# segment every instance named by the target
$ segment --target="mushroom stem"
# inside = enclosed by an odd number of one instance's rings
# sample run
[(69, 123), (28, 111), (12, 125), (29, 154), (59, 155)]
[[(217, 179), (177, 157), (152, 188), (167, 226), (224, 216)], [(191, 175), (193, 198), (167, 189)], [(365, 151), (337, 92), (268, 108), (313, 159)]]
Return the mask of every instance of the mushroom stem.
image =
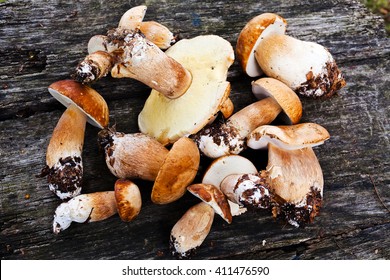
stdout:
[(87, 119), (86, 115), (74, 105), (70, 105), (61, 116), (53, 132), (51, 139), (47, 148), (46, 159), (46, 166), (42, 172), (42, 176), (48, 175), (47, 179), (49, 184), (49, 189), (62, 199), (66, 199), (78, 195), (81, 191), (81, 185), (83, 172), (82, 155), (81, 157), (84, 140), (85, 128)]
[(76, 81), (86, 83), (90, 83), (99, 79), (106, 76), (111, 70), (114, 65), (115, 61), (114, 56), (109, 53), (102, 51), (96, 51), (86, 56), (84, 60), (77, 66), (73, 77)]

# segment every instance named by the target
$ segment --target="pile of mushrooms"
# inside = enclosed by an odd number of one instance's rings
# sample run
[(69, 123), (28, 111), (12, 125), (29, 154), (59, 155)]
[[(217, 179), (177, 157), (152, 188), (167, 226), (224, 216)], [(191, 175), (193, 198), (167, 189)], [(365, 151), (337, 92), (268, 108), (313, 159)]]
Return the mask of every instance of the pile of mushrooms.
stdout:
[[(237, 40), (236, 53), (243, 71), (251, 77), (258, 77), (252, 83), (252, 92), (258, 100), (236, 112), (230, 97), (230, 84), (227, 80), (228, 70), (236, 58), (230, 42), (216, 35), (207, 35), (178, 40), (168, 28), (154, 21), (143, 21), (147, 6), (136, 6), (124, 13), (115, 29), (108, 30), (107, 35), (95, 35), (88, 41), (88, 54), (77, 66), (70, 80), (58, 81), (49, 86), (49, 93), (67, 107), (54, 130), (46, 153), (46, 164), (40, 176), (47, 176), (49, 188), (63, 201), (54, 212), (53, 232), (57, 233), (68, 228), (72, 222), (83, 223), (104, 220), (116, 214), (125, 222), (132, 221), (140, 212), (142, 204), (140, 190), (132, 180), (152, 181), (151, 201), (156, 204), (167, 204), (179, 199), (188, 192), (200, 199), (199, 203), (189, 208), (173, 227), (170, 236), (171, 253), (179, 258), (189, 258), (203, 242), (211, 230), (215, 213), (230, 225), (235, 216), (242, 215), (249, 209), (260, 210), (296, 227), (304, 226), (317, 216), (322, 203), (324, 183), (322, 170), (313, 148), (324, 143), (331, 136), (324, 127), (311, 122), (300, 123), (302, 115), (301, 96), (331, 96), (345, 85), (345, 81), (332, 56), (325, 48), (315, 43), (301, 41), (285, 34), (287, 23), (281, 16), (269, 13), (256, 16), (242, 30)], [(136, 79), (152, 89), (138, 117), (139, 131), (130, 133), (120, 132), (109, 126), (109, 111), (105, 100), (90, 86), (109, 74), (113, 77)], [(98, 143), (103, 152), (107, 167), (117, 180), (112, 190), (82, 195), (82, 179), (83, 171), (82, 154), (86, 122), (99, 128)], [(246, 149), (268, 149), (268, 165), (260, 171), (251, 161), (239, 154)], [(202, 156), (211, 158), (212, 162), (203, 175), (199, 173)], [(201, 182), (194, 182), (200, 174)]]

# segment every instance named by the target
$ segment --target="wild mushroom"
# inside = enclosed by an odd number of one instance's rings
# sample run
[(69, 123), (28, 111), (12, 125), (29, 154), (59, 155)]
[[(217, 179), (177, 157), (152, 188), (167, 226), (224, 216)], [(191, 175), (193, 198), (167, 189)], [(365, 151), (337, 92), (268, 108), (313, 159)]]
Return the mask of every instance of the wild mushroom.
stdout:
[(169, 98), (177, 98), (185, 93), (192, 80), (191, 73), (179, 63), (164, 53), (154, 42), (165, 46), (167, 38), (172, 44), (173, 35), (167, 28), (155, 22), (151, 22), (145, 23), (141, 22), (146, 11), (146, 6), (138, 6), (129, 10), (123, 15), (117, 28), (108, 31), (107, 36), (97, 35), (91, 38), (88, 44), (89, 55), (77, 65), (73, 77), (77, 81), (84, 83), (91, 83), (103, 77), (110, 71), (113, 78), (133, 78), (158, 91)]
[(140, 191), (137, 185), (133, 182), (129, 180), (123, 179), (118, 179), (115, 183), (114, 190), (116, 205), (119, 215), (122, 221), (127, 222), (131, 221), (137, 217), (140, 212), (142, 204), (142, 200)]
[(53, 226), (53, 232), (57, 234), (70, 226), (72, 222), (82, 223), (89, 222), (101, 221), (110, 217), (117, 213), (117, 209), (114, 191), (107, 191), (105, 192), (99, 192), (80, 195), (60, 204), (55, 211)]
[[(268, 163), (266, 169), (260, 172), (258, 176), (263, 179), (263, 186), (270, 190), (272, 209), (274, 217), (280, 217), (296, 227), (304, 225), (312, 221), (318, 213), (322, 202), (323, 190), (323, 176), (320, 164), (312, 148), (314, 146), (322, 144), (325, 140), (329, 139), (329, 134), (326, 129), (319, 125), (311, 123), (305, 123), (289, 126), (281, 126), (277, 127), (267, 126), (263, 126), (255, 130), (248, 140), (248, 146), (254, 148), (268, 148)], [(234, 177), (232, 181), (224, 183), (228, 185), (234, 185)]]
[(221, 216), (229, 225), (232, 221), (232, 217), (229, 204), (226, 198), (221, 189), (215, 186), (210, 184), (205, 184), (199, 183), (197, 184), (193, 184), (187, 187), (187, 190), (195, 196), (199, 198), (204, 202), (211, 206), (217, 214)]
[(200, 202), (192, 207), (179, 219), (171, 230), (170, 239), (170, 249), (173, 255), (179, 258), (189, 258), (201, 244), (202, 244), (209, 233), (214, 219), (214, 212), (213, 208), (204, 202)]
[(119, 178), (124, 178), (133, 179), (137, 178), (150, 181), (154, 181), (151, 197), (153, 202), (159, 204), (169, 203), (178, 199), (184, 194), (188, 185), (192, 182), (196, 175), (199, 166), (200, 156), (197, 148), (193, 141), (185, 137), (178, 140), (169, 150), (156, 140), (149, 136), (142, 133), (127, 134), (116, 132), (111, 129), (107, 129), (99, 132), (99, 143), (105, 152), (106, 163), (112, 174)]
[[(212, 185), (218, 188), (221, 188), (221, 184), (224, 179), (228, 176), (234, 174), (253, 173), (253, 174), (257, 173), (257, 169), (251, 161), (246, 158), (239, 155), (226, 155), (228, 156), (223, 156), (214, 160), (207, 169), (202, 179), (202, 184), (207, 184)], [(232, 216), (236, 216), (246, 212), (246, 208), (242, 207), (236, 203), (229, 201), (230, 209)]]
[(290, 87), (297, 93), (306, 96), (332, 96), (336, 91), (345, 86), (345, 81), (330, 52), (324, 47), (316, 43), (304, 41), (285, 35), (286, 25), (286, 21), (278, 15), (267, 13), (257, 16), (249, 21), (240, 34), (237, 43), (237, 56), (240, 60), (244, 70), (251, 76), (256, 76), (260, 74), (255, 64), (259, 64), (260, 68), (267, 76), (275, 78), (281, 81)]
[(46, 165), (42, 171), (41, 176), (47, 176), (50, 190), (54, 192), (60, 199), (67, 199), (78, 195), (81, 191), (81, 186), (83, 173), (82, 154), (82, 150), (84, 141), (85, 127), (87, 121), (96, 127), (103, 128), (108, 125), (109, 117), (109, 111), (106, 103), (102, 96), (93, 89), (87, 86), (71, 80), (62, 80), (51, 84), (48, 89), (52, 96), (62, 103), (67, 108), (56, 125), (49, 143), (46, 154)]
[(196, 134), (191, 137), (196, 143), (202, 153), (207, 157), (214, 158), (230, 154), (238, 154), (246, 148), (246, 136), (258, 126), (271, 123), (280, 113), (286, 123), (293, 124), (298, 123), (302, 115), (302, 105), (298, 96), (287, 86), (278, 80), (271, 78), (262, 78), (252, 83), (252, 91), (259, 101), (253, 103), (247, 106), (235, 113), (224, 122), (215, 122), (206, 126)]
[(228, 69), (234, 60), (234, 54), (233, 49), (230, 43), (221, 37), (213, 35), (205, 35), (189, 39), (182, 39), (166, 51), (166, 54), (180, 63), (191, 72), (192, 77), (192, 81), (191, 85), (183, 96), (174, 100), (167, 98), (154, 89), (152, 91), (145, 103), (144, 107), (140, 113), (138, 119), (138, 124), (141, 131), (155, 138), (164, 145), (175, 142), (180, 137), (196, 133), (208, 123), (214, 120), (218, 112), (224, 108), (230, 108), (226, 104), (232, 105), (228, 97), (230, 92), (230, 84), (226, 81)]

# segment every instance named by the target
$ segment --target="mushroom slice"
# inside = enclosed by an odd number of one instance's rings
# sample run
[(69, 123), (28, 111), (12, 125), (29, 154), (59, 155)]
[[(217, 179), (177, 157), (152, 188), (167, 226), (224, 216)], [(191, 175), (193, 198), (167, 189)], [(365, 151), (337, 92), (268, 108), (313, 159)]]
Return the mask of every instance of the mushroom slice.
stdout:
[(200, 246), (206, 238), (210, 231), (213, 222), (214, 216), (214, 209), (206, 203), (202, 202), (191, 207), (179, 220), (174, 226), (171, 231), (170, 238), (170, 247), (172, 254), (180, 258), (188, 258), (195, 253), (196, 248)]
[(72, 222), (82, 223), (100, 221), (108, 218), (117, 213), (117, 210), (114, 191), (109, 191), (105, 192), (99, 192), (87, 194), (82, 194), (67, 201), (60, 204), (55, 211), (53, 226), (53, 232), (58, 233), (68, 228)]
[(230, 43), (221, 37), (213, 35), (197, 36), (192, 39), (183, 39), (178, 42), (167, 50), (166, 54), (174, 59), (190, 72), (192, 76), (192, 82), (186, 93), (179, 98), (173, 100), (166, 97), (155, 90), (152, 91), (138, 117), (138, 124), (141, 132), (150, 135), (155, 138), (164, 145), (175, 142), (181, 137), (187, 135), (194, 134), (206, 125), (209, 121), (214, 119), (216, 114), (220, 111), (230, 92), (227, 89), (230, 84), (226, 81), (228, 69), (234, 61), (234, 52)]
[[(205, 173), (202, 179), (202, 184), (210, 184), (220, 188), (223, 180), (228, 176), (234, 174), (253, 173), (257, 173), (257, 169), (251, 161), (239, 155), (227, 155), (214, 160), (208, 168)], [(246, 212), (246, 208), (241, 207), (236, 203), (229, 201), (230, 208), (232, 216), (236, 216)]]
[(173, 145), (165, 159), (159, 171), (154, 184), (151, 195), (151, 198), (154, 203), (161, 204), (166, 204), (175, 201), (184, 195), (186, 188), (194, 179), (198, 170), (200, 159), (199, 150), (193, 141), (185, 137), (183, 137), (176, 141)]
[(261, 175), (253, 174), (236, 174), (227, 176), (222, 182), (221, 185), (222, 192), (232, 201), (242, 206), (250, 208), (263, 209), (268, 209), (271, 207), (271, 203), (272, 195), (270, 191), (270, 188), (265, 171), (261, 171)]
[(115, 194), (116, 206), (118, 210), (118, 213), (122, 221), (127, 222), (131, 221), (137, 217), (141, 209), (142, 204), (142, 200), (140, 190), (136, 184), (129, 180), (122, 179), (118, 179), (115, 183)]
[(87, 121), (93, 125), (102, 128), (108, 126), (109, 116), (109, 111), (106, 103), (101, 95), (91, 88), (71, 80), (63, 80), (51, 84), (48, 89), (51, 94), (55, 98), (68, 108), (63, 114), (55, 127), (46, 152), (46, 165), (42, 171), (41, 176), (47, 176), (50, 190), (54, 192), (60, 199), (67, 199), (80, 194), (83, 174), (82, 154), (82, 150), (84, 142), (85, 126)]
[(187, 190), (200, 199), (211, 206), (217, 214), (221, 216), (229, 225), (232, 221), (232, 217), (229, 204), (223, 192), (218, 188), (213, 185), (207, 184), (193, 184), (189, 186), (188, 185)]
[(307, 147), (312, 147), (320, 145), (330, 138), (329, 132), (323, 127), (314, 123), (303, 123), (289, 126), (280, 126), (264, 125), (259, 127), (252, 131), (252, 132), (248, 137), (247, 146), (253, 149), (266, 149), (269, 142), (283, 149), (288, 150), (299, 149)]
[(246, 139), (249, 133), (260, 125), (269, 124), (279, 115), (287, 123), (297, 123), (300, 119), (302, 115), (302, 105), (298, 97), (293, 90), (278, 80), (271, 78), (262, 78), (252, 83), (252, 89), (255, 96), (260, 100), (245, 107), (234, 114), (224, 122), (214, 123), (206, 126), (196, 134), (191, 136), (197, 144), (202, 153), (208, 157), (213, 158), (217, 158), (224, 155), (233, 154), (238, 154), (246, 148)]
[(269, 161), (266, 169), (269, 175), (269, 180), (271, 188), (275, 195), (275, 199), (276, 203), (273, 209), (273, 213), (274, 217), (280, 217), (296, 227), (302, 226), (313, 221), (314, 217), (318, 215), (322, 202), (324, 181), (321, 167), (315, 154), (312, 148), (308, 147), (296, 150), (285, 150), (269, 143)]
[(262, 39), (270, 34), (284, 34), (286, 30), (287, 24), (286, 20), (279, 16), (275, 14), (271, 13), (265, 13), (255, 17), (248, 22), (244, 27), (240, 33), (237, 41), (236, 48), (236, 52), (239, 63), (240, 62), (241, 66), (245, 73), (251, 77), (261, 76), (263, 73), (255, 58), (255, 51), (258, 45)]

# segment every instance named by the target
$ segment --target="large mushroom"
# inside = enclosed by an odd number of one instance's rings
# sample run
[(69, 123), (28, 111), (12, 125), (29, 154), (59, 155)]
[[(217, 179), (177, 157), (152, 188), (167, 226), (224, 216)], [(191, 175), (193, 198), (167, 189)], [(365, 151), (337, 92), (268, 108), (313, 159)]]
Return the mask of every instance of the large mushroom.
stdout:
[(266, 13), (255, 17), (248, 22), (241, 32), (236, 45), (237, 55), (245, 72), (249, 75), (253, 77), (260, 75), (262, 70), (267, 76), (278, 79), (286, 84), (299, 94), (306, 96), (331, 96), (338, 90), (346, 84), (343, 76), (331, 54), (326, 48), (316, 43), (304, 41), (285, 35), (286, 25), (286, 21), (278, 15), (270, 13)]
[(67, 107), (57, 124), (54, 130), (47, 149), (46, 156), (46, 165), (42, 172), (41, 176), (47, 176), (50, 190), (54, 192), (60, 199), (67, 199), (80, 194), (83, 174), (82, 153), (86, 122), (100, 128), (108, 127), (109, 111), (106, 103), (102, 96), (93, 89), (87, 86), (71, 80), (62, 80), (51, 84), (48, 89), (51, 95)]
[[(234, 201), (246, 206), (265, 209), (272, 208), (273, 215), (280, 218), (297, 227), (313, 221), (314, 217), (319, 214), (319, 209), (322, 203), (324, 181), (321, 167), (312, 147), (319, 145), (329, 138), (329, 134), (326, 129), (315, 123), (304, 123), (295, 125), (274, 127), (269, 125), (260, 127), (249, 136), (248, 146), (257, 149), (268, 148), (268, 162), (267, 167), (256, 175), (228, 176), (222, 183), (222, 189), (228, 197)], [(248, 197), (247, 188), (251, 194), (257, 194)], [(261, 199), (253, 199), (257, 197)]]
[(196, 175), (199, 166), (200, 158), (199, 150), (190, 138), (183, 137), (173, 144), (170, 151), (155, 139), (150, 136), (140, 133), (126, 134), (114, 131), (113, 129), (107, 129), (99, 132), (99, 143), (105, 152), (106, 163), (112, 174), (119, 178), (136, 179), (141, 179), (149, 181), (154, 181), (151, 197), (153, 202), (159, 204), (164, 204), (172, 202), (180, 198), (186, 191), (186, 187), (192, 182)]
[(302, 105), (298, 96), (287, 86), (278, 80), (271, 78), (262, 78), (252, 83), (252, 93), (260, 100), (245, 107), (231, 116), (225, 122), (215, 122), (206, 126), (196, 134), (190, 137), (194, 140), (202, 153), (208, 157), (213, 158), (217, 158), (224, 155), (233, 154), (238, 154), (246, 148), (246, 138), (252, 130), (259, 126), (268, 124), (275, 120), (278, 115), (288, 124), (294, 124), (298, 123), (302, 115)]
[(139, 127), (142, 132), (155, 138), (164, 145), (175, 142), (180, 137), (196, 133), (207, 124), (215, 119), (217, 113), (225, 108), (229, 108), (231, 103), (228, 98), (230, 91), (230, 83), (226, 81), (228, 69), (234, 60), (234, 52), (230, 43), (221, 37), (214, 35), (206, 35), (188, 39), (183, 39), (178, 42), (167, 50), (166, 54), (180, 63), (192, 74), (192, 83), (184, 95), (179, 98), (172, 100), (155, 90), (152, 91), (139, 115), (138, 122)]

